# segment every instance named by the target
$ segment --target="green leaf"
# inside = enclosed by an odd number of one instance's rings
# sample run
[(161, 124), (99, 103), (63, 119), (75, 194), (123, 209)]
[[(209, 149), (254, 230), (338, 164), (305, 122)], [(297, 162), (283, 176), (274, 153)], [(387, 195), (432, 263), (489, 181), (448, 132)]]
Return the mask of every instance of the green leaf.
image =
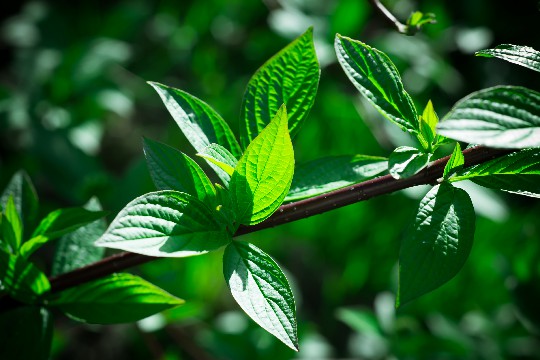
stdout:
[(27, 237), (31, 232), (36, 220), (38, 208), (38, 198), (34, 187), (26, 172), (21, 170), (14, 174), (9, 183), (0, 197), (0, 207), (5, 208), (9, 197), (12, 196), (18, 213), (24, 227), (23, 235), (23, 239)]
[(405, 34), (408, 35), (413, 35), (419, 31), (426, 24), (432, 24), (436, 23), (435, 16), (433, 13), (423, 13), (419, 11), (414, 11), (409, 17), (406, 23), (406, 27)]
[(468, 195), (464, 190), (454, 187), (446, 181), (432, 189), (421, 201), (415, 221), (411, 229), (403, 240), (399, 257), (399, 287), (396, 305), (400, 306), (414, 299), (439, 287), (454, 277), (462, 267), (469, 255), (473, 243), (475, 223), (475, 215), (472, 203)]
[(388, 166), (387, 158), (377, 157), (362, 155), (351, 155), (349, 156), (336, 156), (321, 158), (299, 165), (295, 170), (290, 190), (284, 201), (294, 201), (315, 196), (324, 193), (368, 180), (373, 178), (387, 170)]
[(226, 281), (235, 300), (246, 313), (259, 325), (292, 349), (298, 351), (296, 312), (293, 294), (286, 278), (282, 271), (271, 257), (253, 245), (234, 241), (225, 250), (223, 261), (223, 270)]
[(234, 234), (237, 228), (236, 219), (236, 215), (234, 209), (234, 203), (230, 194), (229, 190), (225, 188), (218, 184), (216, 184), (216, 193), (217, 191), (216, 203), (217, 205), (215, 211), (222, 223), (226, 225), (230, 234)]
[[(106, 223), (103, 219), (99, 219), (61, 237), (58, 242), (52, 265), (52, 275), (54, 276), (71, 271), (89, 264), (100, 260), (103, 256), (105, 249), (94, 245), (94, 242), (106, 231)], [(100, 211), (102, 208), (97, 198), (93, 198), (84, 206), (87, 210), (96, 211)]]
[(50, 290), (50, 285), (48, 280), (44, 273), (39, 270), (33, 263), (27, 261), (22, 256), (12, 255), (0, 251), (0, 284), (1, 288), (7, 291), (13, 298), (26, 303), (33, 303), (37, 301), (41, 295)]
[(426, 153), (413, 147), (406, 146), (402, 146), (395, 149), (391, 154), (388, 160), (388, 169), (393, 178), (398, 179), (410, 177), (416, 174), (427, 166), (430, 160), (432, 153)]
[(482, 186), (494, 189), (498, 189), (522, 195), (538, 198), (540, 198), (540, 149), (536, 148), (523, 150), (470, 167), (459, 172), (451, 180), (452, 182), (466, 180), (470, 180)]
[(216, 144), (211, 144), (196, 155), (199, 156), (206, 160), (209, 164), (213, 164), (217, 166), (223, 170), (229, 177), (226, 182), (225, 180), (224, 182), (227, 187), (230, 181), (230, 177), (234, 171), (238, 161), (228, 150), (220, 145)]
[(21, 245), (23, 233), (22, 223), (16, 208), (13, 197), (9, 196), (2, 219), (1, 228), (2, 239), (11, 250), (12, 253), (17, 253)]
[(344, 37), (338, 34), (335, 41), (335, 49), (340, 64), (351, 81), (364, 97), (377, 108), (380, 113), (406, 131), (417, 137), (422, 146), (426, 147), (427, 143), (420, 133), (417, 113), (409, 94), (404, 90), (401, 78), (395, 66), (386, 54), (359, 41)]
[(239, 223), (249, 225), (260, 223), (274, 213), (281, 204), (289, 190), (294, 172), (294, 156), (293, 149), (287, 126), (287, 114), (285, 105), (283, 105), (268, 126), (252, 141), (239, 161), (231, 178), (230, 187), (231, 196), (235, 202), (235, 212)]
[(424, 109), (423, 113), (420, 117), (420, 129), (423, 136), (430, 145), (436, 137), (436, 127), (439, 120), (432, 103), (430, 99)]
[(110, 324), (132, 322), (139, 320), (173, 307), (183, 304), (183, 300), (172, 295), (137, 276), (125, 273), (110, 275), (104, 278), (86, 283), (63, 291), (50, 301), (50, 305), (59, 307), (59, 309), (71, 317), (82, 322), (102, 324)]
[(185, 257), (203, 254), (217, 249), (227, 244), (231, 238), (224, 225), (214, 218), (214, 212), (198, 199), (188, 194), (169, 190), (147, 193), (127, 204), (110, 225), (106, 232), (95, 244), (99, 246), (124, 250), (149, 256), (166, 257)]
[(185, 154), (165, 144), (144, 138), (144, 151), (150, 173), (155, 186), (160, 190), (174, 190), (187, 193), (196, 197), (203, 202), (209, 202), (215, 198), (215, 190), (211, 182), (198, 164)]
[(452, 174), (462, 168), (464, 164), (464, 157), (459, 143), (456, 143), (455, 147), (452, 154), (450, 158), (446, 164), (444, 169), (443, 176), (444, 179), (448, 179)]
[(0, 359), (23, 360), (29, 359), (36, 360), (48, 360), (52, 341), (53, 326), (52, 315), (46, 308), (34, 306), (22, 306), (9, 311), (0, 313), (0, 339), (2, 339), (2, 346), (0, 346)]
[(523, 66), (536, 71), (540, 72), (540, 52), (530, 47), (517, 45), (505, 44), (501, 44), (492, 49), (487, 49), (476, 52), (475, 56), (490, 57), (496, 57), (507, 61), (516, 64)]
[(269, 123), (282, 104), (286, 104), (289, 114), (289, 130), (291, 138), (296, 135), (307, 116), (314, 102), (320, 77), (320, 70), (313, 43), (313, 31), (311, 27), (307, 31), (271, 58), (253, 75), (248, 84), (244, 95), (241, 118), (242, 123), (240, 136), (242, 146), (244, 150), (249, 144)]
[(443, 135), (456, 140), (498, 148), (523, 148), (540, 146), (540, 93), (522, 87), (512, 86), (497, 86), (473, 93), (458, 102), (438, 126), (439, 132)]

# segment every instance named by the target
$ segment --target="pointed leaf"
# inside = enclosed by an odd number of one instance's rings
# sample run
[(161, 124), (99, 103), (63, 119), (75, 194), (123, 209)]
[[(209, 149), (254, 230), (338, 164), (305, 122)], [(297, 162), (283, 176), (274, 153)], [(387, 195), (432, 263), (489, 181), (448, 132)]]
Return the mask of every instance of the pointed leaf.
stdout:
[[(94, 242), (106, 231), (106, 223), (103, 219), (99, 219), (59, 238), (52, 265), (52, 275), (55, 276), (84, 266), (100, 260), (103, 256), (105, 249), (94, 245)], [(92, 198), (83, 208), (93, 211), (99, 211), (103, 209), (96, 198)]]
[(238, 161), (228, 150), (220, 145), (216, 144), (211, 144), (196, 155), (199, 156), (206, 160), (209, 164), (213, 164), (221, 168), (229, 177), (228, 181), (224, 181), (226, 186), (228, 186), (230, 179), (233, 173)]
[(289, 115), (289, 128), (291, 139), (295, 136), (309, 112), (314, 102), (320, 77), (320, 70), (313, 43), (313, 32), (311, 28), (275, 55), (260, 68), (256, 72), (250, 80), (245, 91), (242, 108), (241, 144), (244, 149), (248, 146), (251, 141), (268, 125), (282, 104), (286, 104)]
[(203, 203), (189, 194), (166, 190), (146, 194), (127, 204), (110, 225), (105, 234), (96, 242), (97, 246), (119, 249), (150, 256), (165, 257), (183, 257), (203, 254), (217, 249), (227, 244), (231, 239), (224, 225), (216, 220), (212, 211)]
[(399, 284), (398, 297), (396, 302), (397, 306), (404, 304), (439, 287), (454, 277), (462, 267), (469, 255), (473, 243), (475, 223), (475, 215), (472, 203), (468, 195), (464, 190), (454, 187), (446, 181), (432, 189), (421, 201), (414, 224), (402, 242), (399, 258)]
[(410, 177), (414, 175), (426, 167), (430, 160), (432, 154), (424, 152), (415, 148), (407, 146), (402, 146), (394, 150), (391, 154), (388, 161), (388, 169), (393, 178), (398, 179)]
[(234, 298), (243, 310), (259, 325), (292, 349), (298, 351), (296, 312), (294, 298), (288, 282), (284, 274), (272, 258), (252, 244), (233, 241), (225, 250), (223, 261), (224, 276)]
[(203, 202), (215, 198), (215, 190), (211, 182), (198, 164), (185, 154), (165, 144), (144, 138), (144, 151), (149, 171), (155, 186), (160, 190), (174, 190), (187, 193), (196, 197)]
[(16, 209), (13, 197), (10, 195), (5, 208), (4, 215), (2, 218), (1, 229), (2, 238), (11, 250), (12, 253), (17, 253), (21, 244), (22, 240), (23, 232), (22, 222)]
[(238, 163), (230, 181), (230, 191), (235, 203), (235, 212), (239, 223), (249, 225), (260, 223), (274, 213), (281, 204), (289, 190), (294, 172), (294, 156), (293, 149), (287, 126), (287, 114), (285, 106), (282, 106), (271, 122), (251, 143)]
[(523, 148), (540, 146), (540, 93), (522, 87), (510, 86), (498, 86), (479, 91), (471, 94), (458, 102), (438, 126), (439, 132), (443, 135), (456, 140), (498, 148)]
[(427, 142), (431, 144), (436, 134), (436, 127), (439, 120), (432, 103), (431, 100), (429, 100), (420, 118), (420, 129), (423, 135)]
[(32, 263), (27, 261), (23, 257), (0, 252), (0, 287), (8, 292), (13, 298), (26, 303), (35, 303), (39, 296), (49, 291), (50, 285), (46, 276)]
[(13, 196), (16, 209), (24, 226), (23, 238), (29, 236), (35, 223), (38, 209), (38, 200), (35, 188), (26, 172), (22, 170), (14, 174), (0, 198), (0, 207), (5, 209), (5, 206), (10, 196)]
[(139, 277), (125, 273), (110, 275), (104, 278), (86, 283), (63, 291), (50, 301), (50, 305), (59, 307), (61, 311), (78, 321), (101, 324), (111, 324), (133, 322), (184, 303), (184, 301), (172, 295)]
[(464, 164), (464, 156), (461, 150), (460, 144), (456, 143), (454, 150), (450, 158), (445, 166), (443, 174), (443, 178), (447, 179), (455, 172), (462, 168)]
[(294, 201), (315, 196), (324, 193), (368, 180), (373, 178), (381, 174), (387, 170), (388, 166), (387, 158), (377, 157), (362, 155), (351, 155), (349, 156), (339, 156), (327, 157), (315, 160), (299, 165), (295, 170), (290, 190), (284, 201)]
[(505, 44), (501, 44), (492, 49), (487, 49), (476, 52), (475, 56), (490, 57), (496, 57), (528, 68), (540, 72), (540, 52), (530, 47), (517, 45)]

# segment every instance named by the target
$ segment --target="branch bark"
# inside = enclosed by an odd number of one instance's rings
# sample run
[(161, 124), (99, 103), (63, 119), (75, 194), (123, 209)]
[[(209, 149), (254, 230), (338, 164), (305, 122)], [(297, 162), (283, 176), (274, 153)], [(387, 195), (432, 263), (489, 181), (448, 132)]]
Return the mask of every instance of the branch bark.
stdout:
[[(299, 220), (368, 199), (418, 185), (429, 184), (435, 184), (442, 176), (446, 162), (449, 160), (449, 155), (431, 163), (427, 168), (410, 178), (397, 180), (388, 175), (343, 188), (311, 198), (283, 205), (269, 218), (262, 223), (252, 226), (241, 226), (234, 236), (238, 236)], [(58, 292), (95, 279), (138, 265), (146, 263), (159, 258), (146, 256), (134, 253), (122, 252), (106, 258), (100, 261), (58, 276), (49, 278), (52, 292)], [(465, 158), (465, 167), (479, 164), (515, 151), (506, 149), (493, 149), (479, 146), (463, 151)]]

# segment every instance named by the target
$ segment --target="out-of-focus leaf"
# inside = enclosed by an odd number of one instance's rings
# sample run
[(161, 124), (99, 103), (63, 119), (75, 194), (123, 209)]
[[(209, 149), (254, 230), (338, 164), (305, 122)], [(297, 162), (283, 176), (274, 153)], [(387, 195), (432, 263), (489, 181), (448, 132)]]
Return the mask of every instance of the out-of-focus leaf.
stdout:
[(4, 213), (2, 218), (1, 229), (1, 233), (3, 241), (10, 248), (12, 253), (17, 253), (21, 245), (23, 233), (23, 226), (15, 205), (14, 200), (11, 195), (7, 201)]
[(0, 252), (0, 287), (8, 292), (13, 298), (26, 303), (34, 303), (41, 295), (50, 290), (50, 285), (48, 280), (44, 273), (39, 270), (33, 263), (29, 262), (21, 256), (18, 256)]

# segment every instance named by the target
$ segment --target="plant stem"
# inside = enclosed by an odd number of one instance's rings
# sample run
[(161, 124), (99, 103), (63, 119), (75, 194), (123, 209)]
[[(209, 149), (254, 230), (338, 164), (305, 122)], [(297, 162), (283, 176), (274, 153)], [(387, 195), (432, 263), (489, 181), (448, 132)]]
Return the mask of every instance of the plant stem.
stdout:
[[(397, 180), (388, 175), (343, 188), (307, 199), (283, 205), (269, 218), (261, 223), (253, 226), (241, 226), (234, 236), (243, 235), (305, 218), (368, 199), (418, 185), (429, 184), (436, 184), (443, 174), (444, 167), (451, 156), (447, 156), (431, 163), (428, 167), (416, 175), (409, 178)], [(123, 252), (111, 256), (81, 268), (50, 278), (51, 292), (57, 292), (138, 265), (146, 263), (158, 258), (133, 253)], [(506, 149), (493, 149), (479, 146), (462, 151), (465, 157), (465, 167), (479, 164), (515, 151)]]
[(378, 0), (369, 0), (369, 1), (373, 6), (376, 10), (378, 10), (389, 23), (393, 26), (395, 26), (400, 33), (407, 34), (407, 25), (406, 25), (402, 23)]

